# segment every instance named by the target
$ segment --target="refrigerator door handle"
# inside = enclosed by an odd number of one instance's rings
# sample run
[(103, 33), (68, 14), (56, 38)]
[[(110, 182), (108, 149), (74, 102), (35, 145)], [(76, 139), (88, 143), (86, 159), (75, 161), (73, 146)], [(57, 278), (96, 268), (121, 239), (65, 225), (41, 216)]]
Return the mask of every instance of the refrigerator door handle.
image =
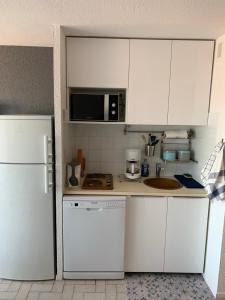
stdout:
[(50, 163), (51, 161), (52, 163), (52, 159), (53, 155), (52, 153), (49, 153), (49, 144), (52, 144), (52, 139), (50, 138), (46, 135), (44, 137), (44, 163), (47, 164), (49, 163), (49, 159), (51, 159)]
[[(53, 185), (52, 178), (53, 169), (47, 165), (44, 166), (45, 170), (45, 176), (44, 174), (45, 182), (45, 193), (48, 194), (50, 189), (51, 189)], [(49, 177), (51, 177), (51, 181), (50, 182)]]

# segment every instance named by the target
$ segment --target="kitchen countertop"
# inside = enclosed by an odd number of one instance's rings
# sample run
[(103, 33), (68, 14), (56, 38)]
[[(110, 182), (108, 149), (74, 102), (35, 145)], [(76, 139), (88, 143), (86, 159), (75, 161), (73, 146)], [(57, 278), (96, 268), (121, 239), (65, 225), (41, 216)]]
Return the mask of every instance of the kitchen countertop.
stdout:
[(164, 196), (187, 197), (206, 197), (207, 195), (205, 189), (193, 189), (182, 187), (181, 189), (173, 190), (168, 190), (158, 189), (147, 186), (142, 182), (134, 182), (126, 181), (120, 182), (118, 176), (113, 176), (114, 190), (85, 190), (80, 187), (74, 188), (65, 187), (64, 191), (64, 195), (105, 195), (136, 196)]

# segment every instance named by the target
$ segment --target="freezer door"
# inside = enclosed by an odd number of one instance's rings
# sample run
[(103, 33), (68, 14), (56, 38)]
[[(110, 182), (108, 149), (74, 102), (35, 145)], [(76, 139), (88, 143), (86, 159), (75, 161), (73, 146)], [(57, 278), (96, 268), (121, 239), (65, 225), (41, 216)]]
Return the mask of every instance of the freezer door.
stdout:
[[(50, 184), (52, 175), (51, 171), (51, 166), (37, 165), (8, 165), (0, 164), (0, 237), (1, 241), (0, 252), (0, 278), (20, 280), (42, 280), (54, 278), (54, 252), (53, 209), (53, 193)], [(45, 177), (48, 173), (48, 178)], [(48, 187), (45, 186), (48, 182)]]
[(44, 120), (34, 120), (30, 119), (26, 120), (18, 120), (20, 119), (13, 120), (8, 119), (4, 120), (0, 120), (0, 163), (52, 163), (52, 123), (50, 119)]

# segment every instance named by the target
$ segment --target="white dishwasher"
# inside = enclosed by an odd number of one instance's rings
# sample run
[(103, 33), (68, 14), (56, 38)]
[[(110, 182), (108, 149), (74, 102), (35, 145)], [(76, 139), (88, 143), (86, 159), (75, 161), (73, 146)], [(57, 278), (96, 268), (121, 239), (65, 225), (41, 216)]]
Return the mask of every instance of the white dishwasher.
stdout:
[(125, 215), (126, 197), (114, 196), (64, 196), (63, 203), (63, 231), (64, 279), (120, 279), (124, 277), (124, 250), (125, 228)]

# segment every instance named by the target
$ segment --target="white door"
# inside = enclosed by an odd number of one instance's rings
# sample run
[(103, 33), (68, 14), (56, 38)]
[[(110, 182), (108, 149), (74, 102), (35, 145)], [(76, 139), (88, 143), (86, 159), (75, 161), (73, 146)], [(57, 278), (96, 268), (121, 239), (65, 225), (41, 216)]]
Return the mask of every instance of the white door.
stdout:
[(70, 207), (70, 201), (64, 201), (63, 216), (63, 238), (64, 260), (64, 271), (67, 272), (124, 272), (124, 232), (125, 208), (86, 208)]
[(42, 165), (14, 165), (0, 164), (0, 236), (1, 240), (0, 253), (0, 278), (20, 280), (35, 280), (54, 279), (54, 274), (53, 219), (53, 194), (51, 190), (47, 192), (45, 186), (45, 171), (46, 166)]
[(163, 272), (165, 241), (166, 224), (167, 202), (167, 197), (131, 197), (127, 200), (126, 221), (126, 231), (125, 254), (125, 272)]
[(31, 119), (25, 120), (13, 119), (0, 119), (0, 163), (52, 163), (52, 131), (51, 120), (37, 120)]
[(170, 92), (169, 102), (168, 125), (207, 125), (208, 112), (209, 106), (210, 92), (212, 68), (213, 59), (214, 43), (213, 41), (172, 41), (172, 56), (171, 69)]
[(207, 229), (208, 211), (209, 202), (208, 198), (189, 198), (169, 197), (168, 201), (167, 227), (166, 234), (165, 264), (164, 270), (165, 272), (184, 273), (203, 273), (204, 261), (205, 256), (206, 238)]
[(72, 37), (67, 39), (67, 87), (108, 88), (127, 88), (128, 86), (129, 51), (129, 40), (125, 39), (94, 38), (93, 38), (76, 38)]
[(170, 68), (171, 54), (171, 41), (167, 40), (162, 41), (156, 40), (130, 40), (130, 62), (129, 81), (128, 98), (127, 103), (128, 107), (127, 114), (127, 123), (132, 124), (167, 124), (168, 103), (169, 91)]

